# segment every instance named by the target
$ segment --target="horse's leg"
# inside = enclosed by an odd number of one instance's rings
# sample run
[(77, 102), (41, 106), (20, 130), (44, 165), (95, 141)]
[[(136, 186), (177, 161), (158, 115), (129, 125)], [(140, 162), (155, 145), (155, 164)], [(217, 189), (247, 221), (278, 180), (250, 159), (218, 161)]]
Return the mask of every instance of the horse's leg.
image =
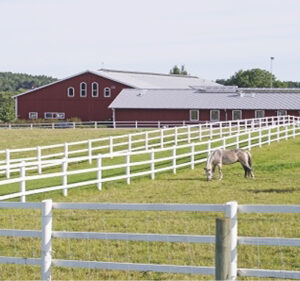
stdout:
[(216, 165), (213, 165), (212, 172), (213, 177), (215, 172), (216, 166)]
[(248, 175), (249, 171), (247, 167), (242, 164), (242, 166), (244, 170), (245, 174), (244, 175), (245, 179)]
[(222, 180), (223, 176), (222, 169), (222, 164), (220, 163), (216, 166), (218, 166), (219, 172), (219, 180)]
[(240, 162), (244, 169), (245, 173), (245, 178), (250, 175), (252, 179), (253, 177), (254, 179), (254, 175), (252, 169), (248, 164), (248, 163), (245, 162), (247, 161), (240, 161)]

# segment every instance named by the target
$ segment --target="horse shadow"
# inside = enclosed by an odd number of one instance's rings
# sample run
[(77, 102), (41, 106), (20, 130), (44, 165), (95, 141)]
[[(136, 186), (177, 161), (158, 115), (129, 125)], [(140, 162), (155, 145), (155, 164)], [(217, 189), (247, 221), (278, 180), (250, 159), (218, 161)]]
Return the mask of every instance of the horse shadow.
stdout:
[(259, 193), (291, 193), (297, 190), (295, 189), (297, 188), (289, 188), (285, 189), (275, 188), (271, 188), (267, 189), (257, 189), (251, 190), (253, 189), (248, 189), (245, 191), (251, 192), (256, 194)]

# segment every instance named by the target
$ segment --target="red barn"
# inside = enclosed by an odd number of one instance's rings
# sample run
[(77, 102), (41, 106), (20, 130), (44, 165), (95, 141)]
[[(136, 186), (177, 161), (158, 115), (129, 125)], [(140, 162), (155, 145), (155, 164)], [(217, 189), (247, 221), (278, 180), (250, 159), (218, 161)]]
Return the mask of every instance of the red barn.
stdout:
[(284, 89), (280, 88), (276, 89), (260, 88), (240, 88), (233, 86), (209, 86), (207, 87), (192, 87), (188, 89), (124, 89), (116, 99), (110, 105), (114, 112), (114, 121), (128, 121), (132, 120), (141, 121), (221, 121), (263, 117), (265, 116), (288, 115), (300, 116), (300, 89)]
[(21, 119), (67, 119), (77, 117), (84, 121), (102, 121), (112, 119), (112, 111), (109, 106), (122, 90), (131, 88), (138, 89), (146, 88), (149, 89), (166, 88), (187, 89), (191, 86), (211, 86), (219, 84), (193, 76), (172, 75), (151, 73), (120, 71), (103, 69), (98, 71), (86, 71), (61, 80), (26, 92), (15, 96), (14, 97), (16, 105), (16, 118)]

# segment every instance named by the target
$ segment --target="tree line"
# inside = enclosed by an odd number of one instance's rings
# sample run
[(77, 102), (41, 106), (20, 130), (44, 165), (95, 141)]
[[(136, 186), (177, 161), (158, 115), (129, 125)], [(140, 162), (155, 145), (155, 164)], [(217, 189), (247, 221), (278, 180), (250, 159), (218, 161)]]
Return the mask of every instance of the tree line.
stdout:
[(286, 81), (281, 81), (276, 78), (273, 74), (268, 71), (258, 68), (247, 70), (240, 70), (233, 75), (227, 79), (217, 79), (216, 82), (223, 85), (234, 86), (249, 88), (272, 88), (270, 87), (277, 88), (300, 88), (300, 82)]
[(20, 73), (4, 72), (0, 72), (0, 121), (5, 122), (13, 121), (15, 118), (14, 100), (10, 97), (34, 88), (39, 87), (58, 80), (55, 78), (43, 75), (35, 75), (37, 76), (26, 74)]

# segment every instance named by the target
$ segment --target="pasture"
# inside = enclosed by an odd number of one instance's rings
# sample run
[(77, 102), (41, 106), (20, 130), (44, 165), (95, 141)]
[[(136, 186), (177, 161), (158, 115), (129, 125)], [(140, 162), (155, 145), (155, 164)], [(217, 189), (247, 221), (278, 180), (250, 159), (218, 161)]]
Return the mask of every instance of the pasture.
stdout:
[[(223, 167), (224, 177), (222, 182), (215, 180), (207, 183), (204, 174), (203, 165), (197, 165), (193, 171), (188, 168), (178, 170), (176, 176), (169, 172), (156, 175), (156, 179), (152, 181), (148, 177), (134, 178), (128, 186), (125, 181), (104, 183), (101, 192), (94, 186), (69, 190), (68, 197), (63, 197), (61, 191), (29, 196), (27, 201), (39, 201), (50, 198), (57, 202), (106, 202), (159, 203), (223, 203), (234, 200), (241, 204), (300, 204), (300, 137), (293, 140), (283, 141), (251, 150), (256, 180), (243, 179), (243, 168), (238, 164)], [(211, 214), (183, 213), (183, 214), (164, 212), (154, 213), (148, 212), (139, 213), (135, 212), (57, 211), (53, 230), (98, 231), (156, 233), (189, 233), (213, 235), (215, 230), (215, 219), (217, 215)], [(214, 246), (178, 243), (108, 241), (87, 241), (54, 239), (54, 258), (150, 263), (165, 263), (197, 265), (212, 265), (214, 260)], [(62, 130), (0, 131), (0, 149), (58, 143), (115, 134), (126, 134), (127, 130), (92, 129), (86, 130)], [(239, 267), (273, 268), (275, 269), (300, 270), (299, 261), (300, 252), (298, 248), (258, 246), (239, 246)], [(239, 236), (300, 237), (299, 216), (295, 215), (247, 215), (239, 216)], [(151, 280), (184, 279), (203, 280), (213, 278), (210, 276), (127, 272), (57, 268), (53, 272), (53, 279), (60, 280), (137, 279)], [(1, 211), (0, 220), (1, 228), (36, 229), (40, 228), (40, 216), (38, 212), (20, 210), (8, 211)], [(0, 255), (39, 257), (38, 239), (30, 238), (0, 238)], [(0, 279), (7, 280), (30, 280), (39, 279), (39, 267), (0, 265)]]

